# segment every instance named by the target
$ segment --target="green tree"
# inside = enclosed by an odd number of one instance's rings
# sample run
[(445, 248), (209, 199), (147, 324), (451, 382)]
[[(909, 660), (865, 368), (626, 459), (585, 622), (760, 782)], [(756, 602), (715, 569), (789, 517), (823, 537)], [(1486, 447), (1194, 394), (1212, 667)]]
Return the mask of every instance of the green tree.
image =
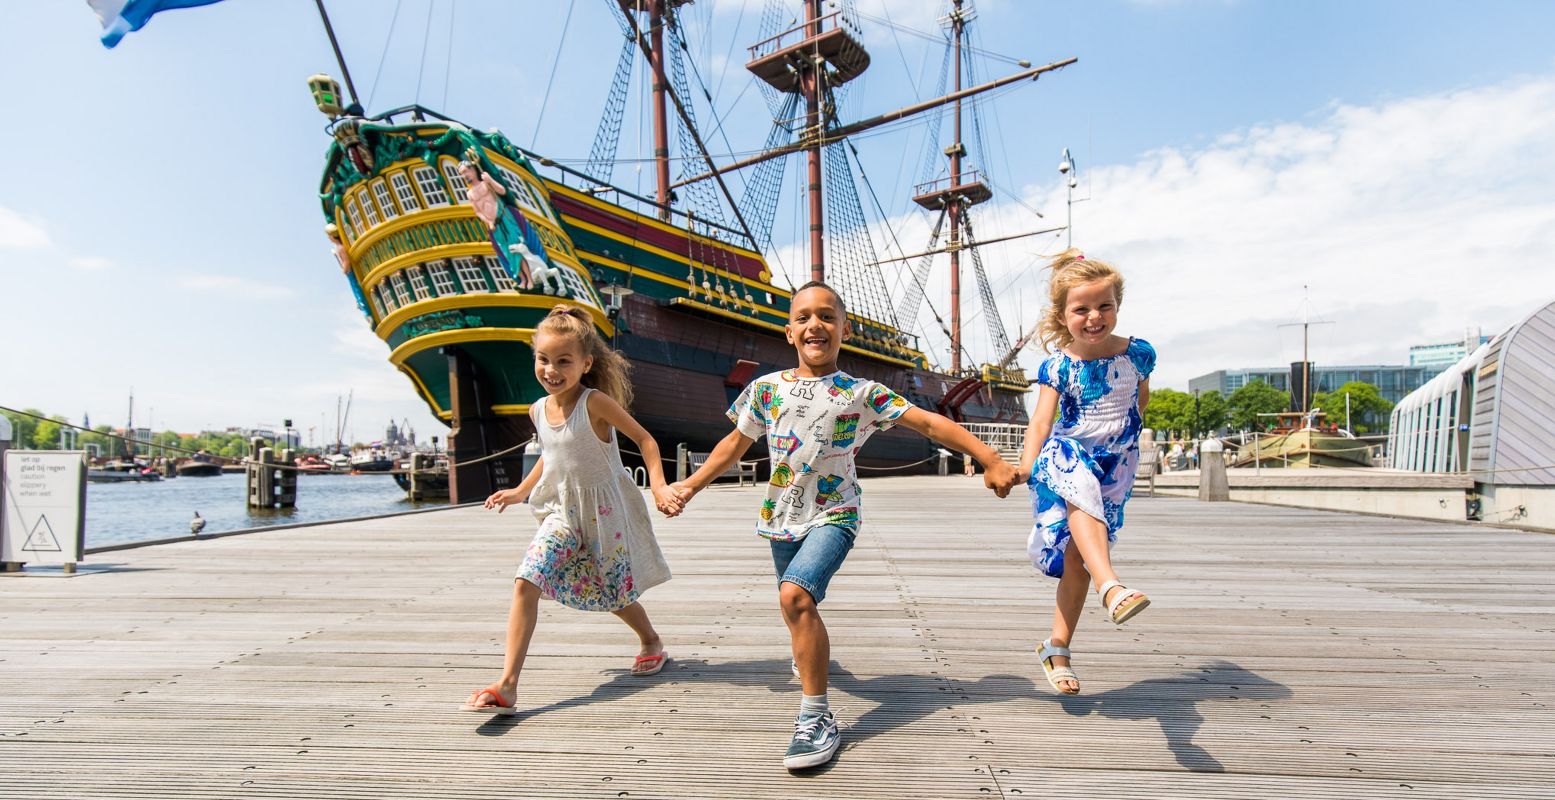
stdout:
[(1168, 388), (1152, 389), (1144, 417), (1144, 426), (1157, 431), (1157, 440), (1169, 438), (1172, 432), (1185, 432), (1191, 427), (1193, 397), (1187, 393)]
[(1289, 403), (1289, 395), (1263, 381), (1259, 380), (1250, 382), (1234, 391), (1226, 401), (1232, 427), (1238, 430), (1264, 431), (1273, 424), (1274, 419), (1260, 414), (1269, 414), (1286, 410)]
[(1229, 411), (1226, 399), (1217, 391), (1209, 391), (1198, 395), (1197, 423), (1200, 433), (1222, 428), (1226, 426), (1229, 416)]
[(1375, 385), (1351, 380), (1331, 392), (1319, 392), (1314, 397), (1314, 405), (1326, 413), (1328, 421), (1343, 426), (1345, 423), (1346, 394), (1349, 402), (1351, 431), (1360, 434), (1386, 431), (1393, 404), (1381, 396), (1379, 389)]
[(60, 423), (66, 421), (61, 417), (55, 416), (43, 421), (37, 421), (31, 436), (31, 445), (33, 449), (42, 450), (55, 450), (60, 448), (60, 434), (62, 427)]

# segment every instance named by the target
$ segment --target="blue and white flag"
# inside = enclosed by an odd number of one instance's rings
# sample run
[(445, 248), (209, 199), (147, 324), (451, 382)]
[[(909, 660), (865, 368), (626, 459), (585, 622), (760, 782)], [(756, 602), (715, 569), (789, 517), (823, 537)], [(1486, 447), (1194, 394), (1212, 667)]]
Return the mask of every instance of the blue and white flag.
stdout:
[(113, 48), (126, 33), (141, 29), (153, 15), (162, 11), (213, 4), (221, 0), (87, 0), (88, 4), (97, 14), (104, 28), (100, 39), (106, 48)]

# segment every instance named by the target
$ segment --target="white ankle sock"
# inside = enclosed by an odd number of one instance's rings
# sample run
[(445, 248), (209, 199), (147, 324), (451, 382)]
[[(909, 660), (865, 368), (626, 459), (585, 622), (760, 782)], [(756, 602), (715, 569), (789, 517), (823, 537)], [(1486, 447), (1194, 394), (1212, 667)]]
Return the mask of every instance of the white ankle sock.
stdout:
[(816, 696), (802, 695), (801, 709), (801, 713), (809, 712), (822, 713), (829, 711), (828, 699), (826, 692)]

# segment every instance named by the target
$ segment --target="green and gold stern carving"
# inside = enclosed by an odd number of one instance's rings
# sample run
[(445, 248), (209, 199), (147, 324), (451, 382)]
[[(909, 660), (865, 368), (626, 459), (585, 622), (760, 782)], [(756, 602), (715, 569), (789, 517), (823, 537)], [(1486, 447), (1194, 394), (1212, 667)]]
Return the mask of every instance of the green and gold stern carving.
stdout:
[(410, 339), (431, 333), (448, 330), (483, 327), (485, 323), (481, 317), (458, 311), (440, 311), (419, 316), (407, 321), (404, 327), (406, 338)]

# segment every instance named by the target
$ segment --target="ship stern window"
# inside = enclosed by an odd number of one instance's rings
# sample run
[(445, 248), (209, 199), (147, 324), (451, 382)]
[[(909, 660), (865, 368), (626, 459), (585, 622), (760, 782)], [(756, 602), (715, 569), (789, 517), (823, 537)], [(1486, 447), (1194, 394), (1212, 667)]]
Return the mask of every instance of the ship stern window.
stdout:
[(399, 210), (390, 195), (387, 185), (381, 178), (373, 181), (371, 185), (379, 207), (381, 208), (386, 219), (391, 219), (399, 215)]
[(374, 227), (380, 224), (381, 218), (372, 200), (363, 189), (358, 192), (361, 207), (370, 227)]
[(506, 185), (510, 190), (510, 196), (527, 212), (554, 222), (546, 211), (543, 204), (539, 202), (532, 187), (516, 173), (504, 167), (497, 167), (504, 176)]
[(355, 238), (362, 232), (366, 230), (360, 208), (356, 201), (355, 197), (351, 196), (346, 199), (346, 207), (348, 217), (356, 233), (352, 236)]
[(395, 273), (389, 277), (398, 306), (402, 307), (410, 304), (412, 299), (401, 273)]
[(421, 210), (421, 204), (414, 190), (403, 172), (394, 172), (390, 176), (395, 192), (402, 206), (407, 212)]
[(417, 167), (412, 172), (428, 207), (444, 206), (449, 205), (448, 195), (443, 189), (435, 171), (429, 167)]
[(367, 295), (379, 321), (386, 315), (386, 312), (379, 294), (377, 291), (370, 291)]
[(428, 299), (431, 295), (428, 289), (428, 284), (424, 273), (420, 265), (413, 265), (404, 271), (409, 276), (409, 280), (414, 296), (418, 301)]
[(373, 288), (373, 296), (378, 298), (383, 307), (387, 312), (391, 312), (397, 309), (397, 305), (395, 304), (389, 288), (386, 282), (382, 282)]
[(445, 158), (441, 160), (441, 167), (446, 182), (451, 189), (457, 202), (462, 203), (468, 202), (467, 185), (463, 177), (459, 172), (454, 160)]
[(485, 293), (490, 291), (484, 272), (474, 258), (468, 257), (460, 257), (454, 259), (457, 275), (462, 288), (465, 293)]
[(519, 292), (520, 288), (507, 271), (495, 257), (485, 255), (484, 261), (498, 292)]
[(433, 286), (438, 296), (454, 295), (458, 293), (457, 287), (448, 267), (444, 261), (433, 264), (426, 265), (431, 278)]

